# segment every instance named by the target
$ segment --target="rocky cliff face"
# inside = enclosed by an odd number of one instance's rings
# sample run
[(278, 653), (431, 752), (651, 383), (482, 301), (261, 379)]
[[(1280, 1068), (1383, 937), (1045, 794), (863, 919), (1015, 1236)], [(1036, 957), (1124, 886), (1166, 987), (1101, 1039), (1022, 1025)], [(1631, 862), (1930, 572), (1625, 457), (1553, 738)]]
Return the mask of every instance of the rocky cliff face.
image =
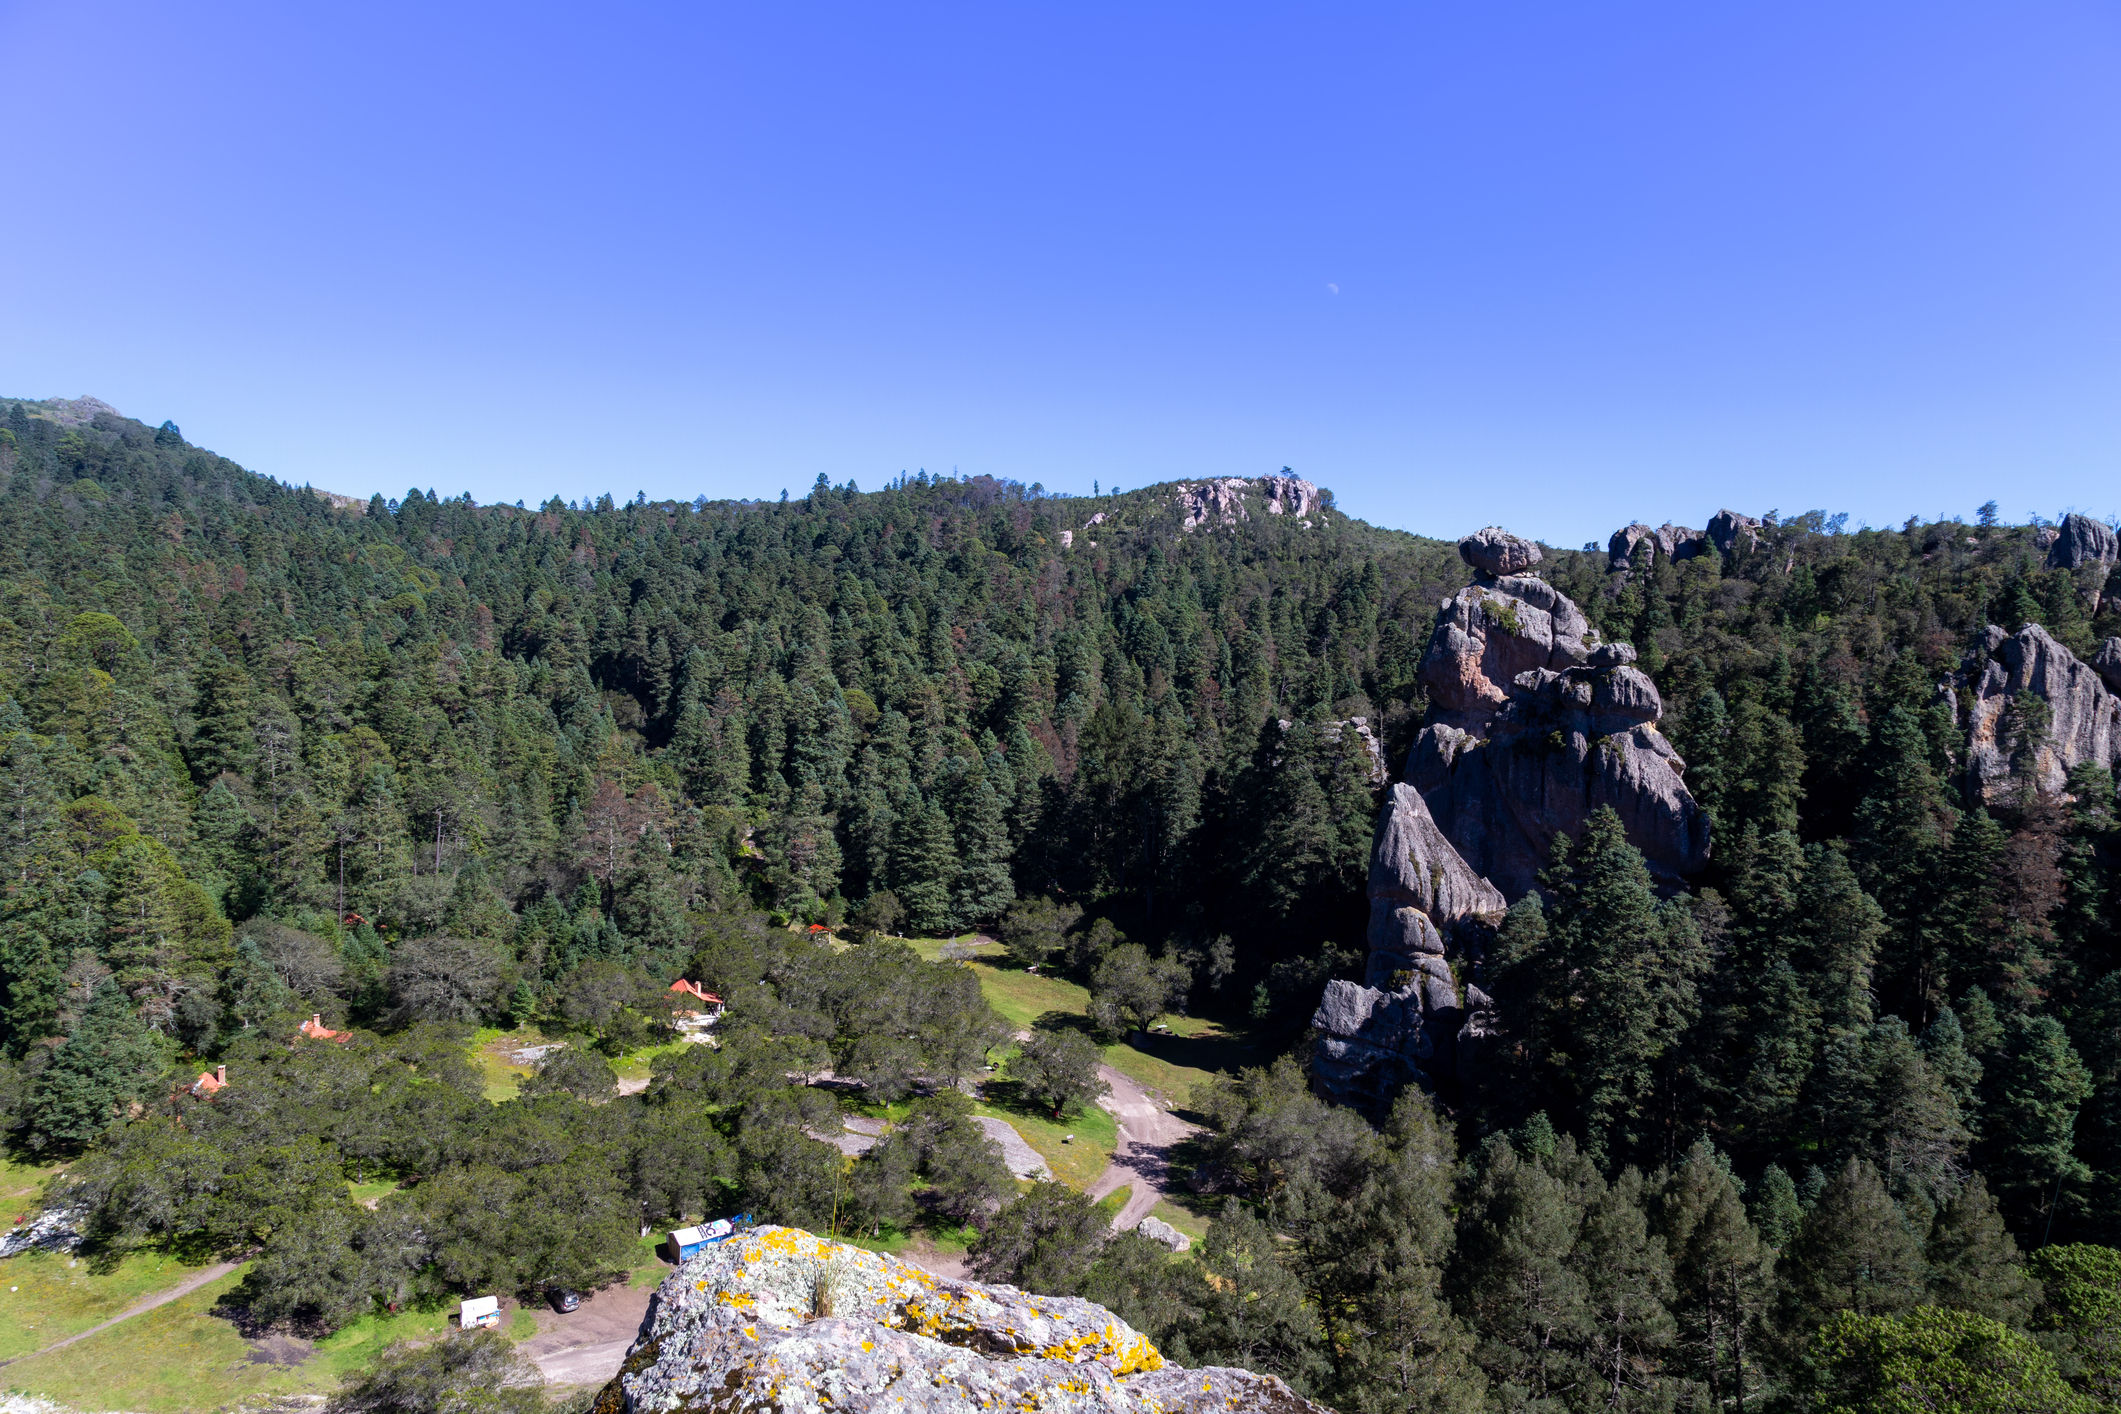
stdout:
[(1166, 1362), (1152, 1344), (1106, 1309), (1081, 1299), (1032, 1295), (1007, 1287), (952, 1280), (796, 1229), (766, 1226), (729, 1239), (678, 1267), (661, 1285), (619, 1375), (597, 1396), (594, 1414), (645, 1414), (649, 1411), (852, 1411), (856, 1414), (982, 1414), (999, 1408), (1060, 1414), (1332, 1414), (1272, 1376), (1221, 1367), (1185, 1369)]
[(2079, 660), (2035, 623), (2012, 635), (1992, 624), (1970, 656), (1964, 677), (1973, 697), (1967, 764), (1969, 793), (1990, 804), (2009, 803), (2027, 783), (2048, 794), (2061, 791), (2071, 768), (2089, 761), (2109, 770), (2121, 759), (2121, 702), (2108, 687), (2121, 673), (2121, 639), (2108, 639), (2090, 665)]
[(1637, 545), (1644, 541), (1651, 542), (1653, 557), (1660, 555), (1667, 560), (1681, 561), (1693, 558), (1703, 550), (1708, 542), (1705, 532), (1669, 523), (1654, 529), (1638, 522), (1615, 532), (1608, 544), (1609, 568), (1616, 571), (1629, 569)]
[(1263, 478), (1225, 478), (1196, 483), (1182, 483), (1174, 488), (1184, 529), (1190, 530), (1202, 525), (1232, 525), (1251, 517), (1248, 501), (1256, 497), (1258, 509), (1264, 514), (1293, 516), (1300, 519), (1314, 513), (1320, 502), (1315, 484), (1293, 477), (1272, 476)]
[(1508, 905), (1533, 887), (1557, 834), (1578, 832), (1592, 810), (1612, 806), (1655, 873), (1669, 879), (1695, 872), (1708, 862), (1709, 823), (1683, 784), (1684, 763), (1657, 729), (1662, 700), (1627, 644), (1601, 642), (1575, 603), (1545, 582), (1522, 573), (1541, 558), (1537, 547), (1490, 527), (1462, 543), (1461, 554), (1476, 570), (1475, 582), (1441, 605), (1421, 671), (1432, 711), (1379, 815), (1369, 877), (1369, 956), (1364, 982), (1331, 982), (1313, 1024), (1320, 1034), (1313, 1068), (1323, 1090), (1354, 1103), (1381, 1107), (1400, 1086), (1463, 1080), (1488, 1000), (1458, 982), (1450, 959), (1477, 954), (1482, 935)]

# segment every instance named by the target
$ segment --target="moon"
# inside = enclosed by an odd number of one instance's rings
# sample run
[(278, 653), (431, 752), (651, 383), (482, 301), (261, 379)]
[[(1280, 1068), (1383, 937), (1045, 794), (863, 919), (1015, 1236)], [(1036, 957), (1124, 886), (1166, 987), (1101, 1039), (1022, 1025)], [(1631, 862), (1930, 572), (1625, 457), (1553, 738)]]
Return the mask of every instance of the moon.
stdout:
[(1340, 292), (1339, 287), (1336, 283), (1329, 282), (1325, 287), (1329, 293), (1337, 296)]

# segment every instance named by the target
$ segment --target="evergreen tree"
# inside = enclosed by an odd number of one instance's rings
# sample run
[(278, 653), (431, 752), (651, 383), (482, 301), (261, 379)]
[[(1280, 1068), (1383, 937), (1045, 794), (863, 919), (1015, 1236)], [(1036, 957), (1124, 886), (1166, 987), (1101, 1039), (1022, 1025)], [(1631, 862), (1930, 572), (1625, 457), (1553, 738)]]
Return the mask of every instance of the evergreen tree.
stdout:
[(145, 1098), (164, 1061), (152, 1034), (139, 1021), (120, 986), (94, 969), (75, 969), (78, 978), (66, 1001), (76, 1013), (64, 1043), (56, 1048), (31, 1088), (28, 1117), (30, 1146), (36, 1150), (75, 1150), (99, 1137), (129, 1103)]

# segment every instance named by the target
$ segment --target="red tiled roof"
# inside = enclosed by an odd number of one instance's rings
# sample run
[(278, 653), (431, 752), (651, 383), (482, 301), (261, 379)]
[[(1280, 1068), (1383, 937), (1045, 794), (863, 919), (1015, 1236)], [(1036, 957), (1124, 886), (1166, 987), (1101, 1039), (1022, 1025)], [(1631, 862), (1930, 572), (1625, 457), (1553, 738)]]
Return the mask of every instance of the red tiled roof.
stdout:
[(308, 1038), (343, 1043), (352, 1040), (352, 1032), (333, 1030), (322, 1025), (320, 1014), (316, 1014), (298, 1028), (298, 1035)]
[(190, 1094), (203, 1098), (213, 1095), (228, 1084), (222, 1076), (225, 1072), (225, 1067), (221, 1067), (219, 1072), (202, 1072), (190, 1088)]

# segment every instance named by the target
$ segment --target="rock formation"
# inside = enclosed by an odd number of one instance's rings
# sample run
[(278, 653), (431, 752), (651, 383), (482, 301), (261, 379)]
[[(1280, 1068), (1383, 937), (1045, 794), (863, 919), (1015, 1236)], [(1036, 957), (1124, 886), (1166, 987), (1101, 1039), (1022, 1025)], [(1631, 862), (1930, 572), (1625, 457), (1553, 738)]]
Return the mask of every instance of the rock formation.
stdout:
[(1683, 561), (1698, 556), (1708, 541), (1703, 531), (1678, 526), (1669, 522), (1655, 529), (1638, 522), (1615, 532), (1608, 542), (1609, 569), (1617, 571), (1629, 569), (1637, 545), (1646, 540), (1651, 543), (1653, 556), (1660, 555), (1669, 561)]
[(2107, 524), (2077, 513), (2065, 515), (2048, 549), (2045, 565), (2051, 569), (2074, 570), (2088, 563), (2112, 564), (2121, 559), (2121, 539)]
[(1492, 526), (1477, 531), (1460, 543), (1461, 558), (1481, 573), (1491, 576), (1517, 575), (1544, 558), (1538, 545), (1515, 536), (1499, 527)]
[(1104, 1308), (1080, 1299), (1031, 1295), (1009, 1287), (944, 1278), (882, 1256), (790, 1228), (762, 1227), (732, 1237), (684, 1263), (661, 1284), (619, 1374), (596, 1398), (595, 1414), (711, 1409), (728, 1413), (830, 1409), (855, 1414), (970, 1414), (998, 1409), (1034, 1409), (1044, 1414), (1332, 1414), (1272, 1376), (1223, 1367), (1187, 1369), (1166, 1362), (1150, 1341)]
[(1739, 549), (1742, 540), (1746, 549), (1758, 546), (1764, 523), (1759, 519), (1724, 509), (1709, 521), (1706, 531), (1707, 538), (1723, 556), (1729, 557)]
[(1709, 822), (1683, 785), (1684, 764), (1657, 729), (1662, 699), (1626, 643), (1602, 643), (1574, 602), (1538, 578), (1494, 569), (1537, 563), (1538, 548), (1491, 527), (1462, 543), (1461, 554), (1477, 571), (1475, 582), (1441, 605), (1420, 674), (1430, 693), (1430, 717), (1379, 814), (1369, 874), (1369, 953), (1364, 982), (1330, 982), (1313, 1024), (1320, 1033), (1313, 1069), (1323, 1090), (1350, 1102), (1381, 1108), (1404, 1083), (1430, 1084), (1464, 1078), (1460, 1040), (1481, 1035), (1486, 998), (1460, 985), (1448, 958), (1478, 954), (1479, 939), (1509, 902), (1531, 890), (1558, 834), (1575, 834), (1598, 807), (1612, 806), (1655, 875), (1668, 879), (1695, 872), (1708, 862)]
[(1189, 531), (1201, 525), (1231, 525), (1250, 518), (1247, 502), (1249, 495), (1258, 494), (1263, 512), (1273, 515), (1308, 516), (1320, 504), (1315, 484), (1294, 477), (1272, 476), (1261, 478), (1224, 478), (1196, 483), (1182, 483), (1174, 487), (1183, 528)]
[[(2091, 664), (2083, 663), (2036, 624), (2028, 624), (2014, 636), (1991, 624), (1969, 657), (1965, 678), (1973, 696), (1967, 765), (1969, 793), (1990, 804), (2009, 803), (2026, 782), (2047, 793), (2061, 792), (2070, 769), (2089, 761), (2109, 770), (2121, 759), (2121, 702), (2108, 687), (2121, 672), (2121, 639), (2109, 639)], [(2024, 694), (2043, 701), (2044, 711), (2032, 715), (2013, 701)]]

